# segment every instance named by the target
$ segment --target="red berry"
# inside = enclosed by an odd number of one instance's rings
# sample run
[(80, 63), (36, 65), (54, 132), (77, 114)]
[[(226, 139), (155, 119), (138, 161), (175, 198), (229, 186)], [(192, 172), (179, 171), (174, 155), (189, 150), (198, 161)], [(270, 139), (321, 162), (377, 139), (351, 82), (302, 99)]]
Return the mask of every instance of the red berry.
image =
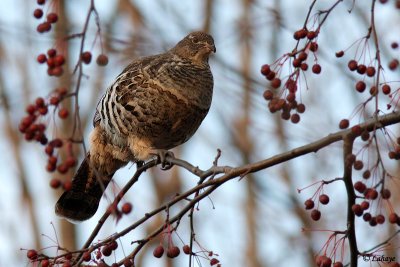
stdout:
[(399, 46), (400, 45), (396, 42), (392, 42), (391, 44), (391, 48), (393, 49), (397, 49)]
[(45, 0), (37, 0), (37, 4), (40, 5), (44, 5), (45, 4)]
[(366, 130), (364, 130), (361, 135), (361, 139), (364, 141), (368, 141), (370, 137), (370, 136), (369, 132)]
[(261, 70), (261, 74), (265, 76), (267, 76), (271, 71), (270, 66), (268, 64), (264, 64), (263, 66), (262, 64)]
[(40, 264), (41, 267), (49, 267), (50, 265), (50, 261), (47, 259), (45, 259), (41, 261)]
[(47, 60), (46, 55), (44, 54), (39, 54), (37, 57), (37, 61), (41, 64), (45, 63)]
[(87, 51), (85, 52), (83, 52), (81, 56), (81, 60), (86, 64), (89, 64), (91, 61), (92, 57), (91, 52)]
[(375, 200), (378, 196), (378, 192), (373, 188), (368, 188), (364, 193), (366, 199), (368, 199)]
[(388, 84), (384, 84), (382, 87), (382, 90), (383, 94), (388, 95), (391, 93), (391, 88)]
[(56, 189), (60, 187), (61, 185), (61, 181), (59, 179), (55, 178), (54, 178), (50, 180), (50, 187), (54, 189)]
[(351, 71), (355, 71), (357, 69), (358, 65), (357, 61), (353, 60), (350, 60), (348, 63), (348, 67)]
[(391, 213), (389, 216), (389, 222), (393, 224), (397, 223), (397, 222), (399, 218), (397, 214), (395, 213)]
[(72, 183), (69, 179), (67, 182), (66, 180), (63, 184), (63, 187), (64, 191), (68, 191), (71, 190), (72, 186)]
[(123, 261), (124, 267), (132, 267), (133, 265), (132, 261), (130, 259), (126, 259)]
[(70, 168), (75, 166), (77, 162), (75, 158), (76, 157), (70, 156), (69, 155), (65, 161), (65, 165)]
[(296, 58), (297, 59), (294, 59), (292, 63), (293, 67), (297, 68), (301, 66), (301, 62), (302, 63), (300, 59)]
[(68, 167), (66, 164), (61, 164), (57, 167), (57, 171), (62, 174), (63, 174), (67, 173), (69, 168)]
[(50, 77), (51, 76), (55, 76), (58, 77), (62, 75), (63, 73), (63, 68), (58, 66), (56, 67), (49, 72)]
[(273, 92), (270, 90), (265, 90), (263, 94), (264, 99), (269, 100), (271, 100), (273, 97)]
[(190, 253), (190, 246), (188, 245), (184, 245), (182, 249), (185, 254), (189, 255)]
[(361, 93), (365, 91), (366, 87), (366, 86), (365, 82), (361, 81), (359, 81), (356, 83), (356, 87), (355, 87), (357, 91)]
[(314, 39), (317, 35), (318, 34), (314, 31), (309, 31), (307, 34), (307, 38), (310, 40)]
[(352, 127), (351, 130), (353, 134), (358, 136), (362, 134), (362, 130), (360, 125), (356, 125)]
[(40, 19), (43, 15), (43, 10), (42, 10), (39, 8), (37, 8), (37, 10), (36, 8), (34, 12), (33, 10), (33, 16), (38, 19)]
[(124, 203), (121, 208), (122, 213), (127, 214), (129, 214), (132, 210), (132, 204), (128, 202), (126, 203)]
[(339, 128), (341, 129), (345, 129), (349, 127), (349, 120), (347, 119), (342, 119), (339, 124)]
[(381, 214), (380, 214), (376, 216), (376, 220), (378, 224), (384, 224), (385, 220), (385, 217)]
[(315, 52), (318, 50), (318, 43), (314, 42), (311, 42), (309, 46), (310, 51)]
[(360, 205), (363, 210), (367, 210), (368, 209), (370, 205), (368, 201), (362, 201)]
[(371, 172), (368, 170), (367, 170), (363, 172), (363, 178), (365, 179), (369, 179), (371, 175)]
[(69, 112), (68, 109), (64, 108), (61, 108), (58, 113), (58, 115), (61, 119), (65, 119), (69, 116)]
[(44, 107), (40, 107), (38, 110), (39, 114), (44, 115), (46, 115), (48, 113), (48, 109), (45, 105)]
[(298, 56), (297, 58), (301, 61), (305, 61), (306, 60), (308, 56), (306, 52), (301, 52)]
[(108, 64), (108, 58), (105, 54), (102, 54), (98, 55), (98, 56), (96, 60), (96, 63), (100, 66), (104, 66)]
[(175, 257), (179, 256), (180, 252), (180, 251), (179, 247), (175, 246), (172, 246), (168, 248), (167, 253), (167, 257), (171, 258), (175, 258)]
[(278, 89), (281, 85), (281, 80), (278, 78), (274, 78), (271, 82), (271, 86), (276, 89), (277, 87)]
[(271, 81), (272, 80), (275, 78), (276, 74), (274, 71), (270, 71), (270, 73), (266, 76), (267, 80)]
[(312, 68), (312, 72), (316, 74), (322, 73), (321, 72), (321, 66), (318, 64), (314, 64)]
[(27, 251), (27, 258), (31, 260), (33, 260), (37, 259), (37, 257), (38, 255), (36, 250), (31, 249)]
[(385, 199), (389, 199), (391, 195), (391, 191), (388, 189), (382, 189), (381, 194), (382, 198)]
[(352, 210), (356, 216), (360, 217), (361, 215), (362, 217), (363, 211), (362, 207), (358, 204), (353, 204), (352, 206)]
[(153, 256), (157, 258), (161, 258), (164, 253), (164, 249), (163, 246), (160, 245), (156, 247), (153, 252)]
[(388, 66), (390, 70), (395, 70), (399, 65), (399, 60), (395, 59), (394, 59), (389, 62), (389, 66)]
[(49, 102), (51, 106), (52, 105), (58, 105), (60, 101), (60, 98), (58, 96), (54, 96), (52, 97), (51, 97)]
[(105, 246), (103, 246), (101, 251), (103, 255), (107, 257), (111, 255), (112, 251), (112, 249), (107, 245)]
[(305, 105), (302, 103), (301, 103), (297, 105), (296, 109), (298, 113), (304, 113), (306, 109)]
[(344, 265), (343, 266), (342, 262), (335, 262), (333, 265), (333, 267), (343, 267)]
[(296, 31), (293, 36), (294, 39), (297, 40), (305, 38), (307, 35), (307, 30), (303, 29), (299, 29), (301, 30)]
[(49, 13), (47, 16), (47, 21), (51, 23), (56, 23), (58, 20), (58, 15), (55, 13)]
[(306, 63), (301, 63), (300, 68), (302, 69), (300, 70), (307, 71), (308, 69), (308, 64)]
[(52, 140), (49, 145), (54, 147), (59, 148), (63, 146), (63, 143), (61, 139), (57, 138), (56, 138)]
[(53, 48), (52, 48), (47, 51), (47, 55), (51, 58), (55, 57), (57, 53), (57, 50)]
[(295, 113), (291, 115), (291, 119), (290, 117), (292, 123), (297, 124), (300, 120), (300, 115), (296, 113)]
[(356, 160), (354, 163), (354, 169), (357, 170), (361, 170), (364, 166), (362, 161), (360, 160)]
[(365, 73), (367, 69), (367, 68), (364, 64), (360, 64), (359, 66), (358, 64), (357, 71), (360, 75), (361, 74), (365, 74)]
[(311, 212), (311, 217), (314, 221), (318, 221), (319, 220), (321, 216), (321, 212), (319, 210), (315, 209), (314, 208)]
[(378, 90), (376, 86), (372, 86), (369, 91), (369, 92), (371, 96), (376, 96), (378, 94)]
[(28, 105), (26, 108), (26, 112), (31, 115), (32, 115), (34, 114), (36, 110), (36, 106), (31, 104), (32, 105)]
[(354, 185), (354, 189), (360, 193), (364, 193), (366, 190), (366, 186), (363, 182), (359, 181), (357, 181)]
[(363, 219), (365, 222), (369, 222), (371, 220), (372, 216), (369, 212), (367, 212), (363, 215)]
[(307, 199), (304, 203), (306, 211), (307, 210), (313, 209), (315, 205), (314, 206), (314, 201), (311, 199)]
[(319, 196), (319, 200), (321, 204), (325, 205), (329, 203), (329, 196), (325, 194), (323, 194)]
[(82, 260), (86, 262), (89, 262), (91, 259), (91, 253), (87, 251), (83, 253)]
[(68, 91), (67, 88), (63, 87), (55, 89), (55, 93), (56, 92), (61, 96), (62, 96), (66, 95)]
[(375, 75), (376, 71), (374, 67), (373, 66), (369, 66), (368, 68), (367, 66), (366, 73), (368, 77), (373, 77)]
[(108, 245), (112, 250), (116, 250), (118, 248), (118, 244), (117, 241), (114, 240)]
[(48, 22), (42, 22), (44, 23), (40, 23), (37, 27), (37, 31), (40, 33), (42, 33), (50, 31), (51, 27), (51, 24)]
[(45, 102), (43, 98), (42, 97), (38, 97), (35, 101), (36, 106), (39, 107), (43, 107), (45, 106)]
[(335, 53), (336, 57), (340, 58), (341, 57), (344, 55), (344, 51), (339, 51)]
[(62, 66), (65, 62), (65, 57), (62, 55), (56, 55), (54, 59), (54, 62), (55, 66)]
[(210, 266), (213, 266), (219, 263), (219, 260), (215, 258), (212, 258), (210, 261)]

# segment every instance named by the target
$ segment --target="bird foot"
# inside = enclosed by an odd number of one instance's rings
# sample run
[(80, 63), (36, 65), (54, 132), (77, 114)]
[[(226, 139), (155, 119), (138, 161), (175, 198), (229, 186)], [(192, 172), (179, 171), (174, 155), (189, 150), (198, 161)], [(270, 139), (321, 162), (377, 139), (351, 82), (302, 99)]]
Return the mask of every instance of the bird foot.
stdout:
[(168, 150), (158, 149), (160, 150), (155, 150), (151, 153), (154, 155), (158, 157), (161, 163), (161, 169), (164, 170), (172, 169), (173, 165), (171, 162), (169, 162), (167, 158), (175, 158), (174, 153)]

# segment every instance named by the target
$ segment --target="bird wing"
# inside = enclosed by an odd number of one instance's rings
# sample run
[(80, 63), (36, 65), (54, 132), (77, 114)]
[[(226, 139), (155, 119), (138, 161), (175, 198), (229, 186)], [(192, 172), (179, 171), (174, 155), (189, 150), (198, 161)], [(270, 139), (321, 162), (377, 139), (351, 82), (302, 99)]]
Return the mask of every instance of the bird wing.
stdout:
[(106, 92), (97, 103), (95, 114), (93, 118), (93, 125), (94, 127), (100, 123), (101, 119), (101, 114), (102, 104), (105, 99), (111, 94), (113, 90), (116, 90), (118, 97), (119, 102), (124, 106), (126, 105), (127, 101), (130, 97), (129, 96), (132, 91), (138, 90), (139, 86), (139, 81), (144, 82), (145, 77), (142, 70), (154, 61), (159, 61), (161, 55), (155, 55), (138, 59), (127, 66), (119, 75), (116, 79), (111, 86), (109, 86)]

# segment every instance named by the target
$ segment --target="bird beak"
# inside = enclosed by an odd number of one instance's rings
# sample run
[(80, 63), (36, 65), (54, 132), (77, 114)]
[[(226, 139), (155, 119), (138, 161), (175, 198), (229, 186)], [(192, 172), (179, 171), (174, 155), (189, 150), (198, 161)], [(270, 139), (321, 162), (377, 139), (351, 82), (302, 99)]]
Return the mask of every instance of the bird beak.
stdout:
[(206, 47), (209, 52), (213, 52), (216, 53), (216, 49), (215, 45), (211, 45), (207, 43), (206, 46)]

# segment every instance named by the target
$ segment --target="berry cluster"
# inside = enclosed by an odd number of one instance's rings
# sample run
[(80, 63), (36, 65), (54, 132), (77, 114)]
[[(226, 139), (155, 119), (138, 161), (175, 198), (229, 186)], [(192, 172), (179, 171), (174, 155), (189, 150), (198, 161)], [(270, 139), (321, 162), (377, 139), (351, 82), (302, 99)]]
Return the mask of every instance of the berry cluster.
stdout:
[(332, 259), (328, 257), (325, 255), (320, 255), (316, 257), (315, 262), (318, 267), (342, 267), (344, 266), (342, 262), (339, 261), (335, 262), (332, 266)]
[[(297, 102), (298, 94), (298, 86), (301, 73), (309, 70), (309, 64), (306, 60), (310, 58), (309, 54), (312, 53), (314, 62), (312, 64), (311, 71), (315, 74), (320, 74), (323, 68), (317, 62), (316, 53), (318, 49), (318, 44), (316, 40), (318, 35), (318, 31), (310, 31), (304, 28), (295, 32), (293, 38), (299, 42), (304, 39), (305, 40), (303, 48), (299, 50), (295, 49), (294, 52), (285, 55), (270, 65), (266, 64), (261, 67), (261, 74), (265, 76), (270, 82), (270, 86), (274, 89), (269, 89), (265, 90), (263, 95), (266, 100), (269, 101), (268, 106), (270, 112), (274, 113), (278, 111), (282, 111), (281, 118), (285, 120), (291, 120), (292, 123), (298, 123), (300, 120), (300, 114), (305, 112), (305, 105)], [(289, 76), (283, 82), (279, 75), (283, 66), (288, 60), (289, 58), (291, 63)], [(283, 89), (277, 90), (281, 87), (283, 83)]]
[(124, 203), (121, 207), (122, 208), (118, 208), (117, 204), (118, 203), (114, 201), (114, 202), (110, 204), (107, 210), (108, 213), (114, 215), (117, 221), (120, 220), (123, 215), (127, 215), (128, 214), (132, 211), (133, 207), (131, 203), (129, 202)]
[[(306, 211), (307, 210), (311, 210), (311, 212), (310, 216), (314, 221), (318, 221), (321, 217), (321, 213), (319, 209), (318, 208), (314, 208), (315, 206), (315, 202), (312, 197), (311, 199), (307, 199), (304, 203)], [(323, 205), (327, 205), (329, 203), (330, 199), (328, 195), (324, 194), (320, 194), (317, 201)], [(314, 196), (316, 199), (316, 195), (317, 195), (316, 193)], [(318, 194), (319, 190), (317, 190), (317, 192)]]
[(43, 53), (38, 55), (37, 57), (37, 61), (41, 64), (47, 63), (48, 68), (46, 73), (50, 76), (56, 76), (58, 77), (62, 75), (64, 71), (62, 66), (64, 65), (65, 61), (65, 56), (61, 54), (57, 54), (58, 52), (56, 49), (52, 48), (47, 51), (47, 56)]
[[(161, 258), (164, 254), (165, 250), (163, 243), (164, 236), (166, 235), (168, 240), (167, 244), (168, 244), (166, 251), (167, 251), (166, 256), (169, 258), (177, 258), (180, 254), (180, 248), (173, 243), (171, 235), (172, 233), (169, 225), (167, 231), (162, 234), (162, 238), (160, 243), (153, 251), (153, 256), (157, 258)], [(199, 253), (194, 253), (191, 249), (189, 245), (185, 244), (182, 248), (184, 254), (193, 256), (197, 257), (201, 257), (209, 261), (210, 266), (221, 267), (222, 266), (219, 260), (217, 259), (218, 255), (211, 251), (209, 251), (203, 248)], [(201, 252), (201, 256), (199, 255)]]
[[(36, 29), (38, 31), (36, 32), (43, 33), (51, 31), (52, 25), (58, 21), (58, 17), (57, 13), (53, 12), (51, 12), (47, 14), (45, 20), (38, 25)], [(38, 20), (42, 18), (44, 14), (43, 9), (40, 7), (39, 7), (34, 10), (33, 15)], [(44, 0), (37, 0), (37, 4), (40, 6), (42, 6), (44, 5), (46, 1)]]
[[(49, 141), (48, 137), (46, 135), (47, 124), (42, 122), (46, 120), (47, 115), (52, 107), (56, 110), (58, 109), (58, 115), (60, 119), (66, 119), (69, 115), (68, 109), (64, 107), (60, 107), (60, 104), (67, 95), (67, 88), (58, 88), (54, 90), (53, 95), (47, 100), (41, 97), (38, 97), (33, 104), (28, 105), (26, 109), (27, 116), (21, 119), (19, 126), (20, 132), (24, 134), (25, 140), (30, 141), (36, 141), (45, 147), (44, 151), (48, 158), (46, 169), (49, 172), (53, 172), (57, 171), (61, 174), (67, 173), (69, 169), (76, 165), (76, 159), (73, 154), (71, 142), (66, 142), (59, 138), (55, 138)], [(63, 148), (67, 151), (67, 156), (63, 162), (59, 164), (58, 150)], [(53, 188), (58, 188), (63, 184), (57, 179), (52, 179), (49, 185)], [(70, 188), (70, 182), (63, 183), (64, 189)]]

